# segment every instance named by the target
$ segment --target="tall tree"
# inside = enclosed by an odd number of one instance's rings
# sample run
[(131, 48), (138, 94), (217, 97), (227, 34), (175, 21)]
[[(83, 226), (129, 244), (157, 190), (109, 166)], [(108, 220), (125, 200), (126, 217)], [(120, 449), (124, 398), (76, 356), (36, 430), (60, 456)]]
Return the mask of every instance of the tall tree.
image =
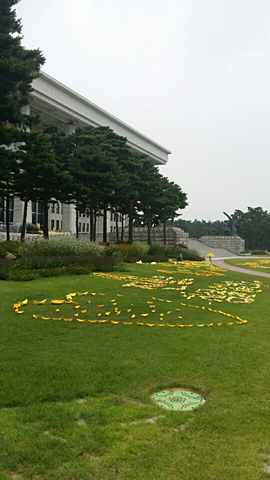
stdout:
[[(9, 188), (13, 181), (10, 177), (10, 172), (16, 172), (16, 157), (11, 155), (7, 155), (6, 150), (13, 147), (11, 146), (19, 140), (17, 127), (24, 128), (29, 128), (34, 120), (30, 116), (23, 114), (22, 107), (28, 104), (32, 81), (37, 76), (39, 71), (45, 60), (44, 56), (39, 49), (29, 50), (22, 46), (21, 42), (22, 38), (21, 33), (22, 28), (21, 21), (16, 18), (16, 13), (13, 7), (20, 1), (18, 0), (0, 0), (0, 111), (0, 182), (3, 188), (2, 193), (9, 195), (11, 190)], [(6, 221), (9, 225), (8, 211), (6, 213)], [(6, 205), (8, 205), (7, 197), (5, 197)], [(9, 229), (7, 225), (7, 235)]]
[(166, 245), (166, 227), (168, 219), (173, 219), (180, 214), (177, 213), (179, 209), (184, 209), (187, 205), (187, 194), (183, 192), (180, 186), (173, 182), (169, 181), (167, 177), (163, 177), (161, 180), (161, 191), (159, 199), (159, 206), (158, 211), (160, 216), (163, 220), (163, 240)]

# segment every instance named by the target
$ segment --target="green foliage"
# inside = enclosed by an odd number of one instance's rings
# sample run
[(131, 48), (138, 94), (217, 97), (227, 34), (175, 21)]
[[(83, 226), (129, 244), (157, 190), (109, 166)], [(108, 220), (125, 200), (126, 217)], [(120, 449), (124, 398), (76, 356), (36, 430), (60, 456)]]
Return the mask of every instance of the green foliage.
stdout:
[(32, 270), (20, 270), (12, 269), (10, 271), (7, 279), (11, 281), (19, 281), (17, 282), (31, 281), (36, 279), (40, 276), (39, 273), (36, 272)]
[(105, 252), (107, 256), (112, 256), (126, 262), (134, 263), (131, 259), (136, 258), (136, 261), (144, 258), (147, 253), (149, 248), (148, 245), (138, 242), (130, 244), (126, 243), (118, 244), (107, 247)]
[(61, 255), (61, 256), (72, 255), (83, 255), (87, 256), (96, 255), (103, 255), (105, 250), (104, 246), (97, 244), (93, 242), (87, 242), (82, 240), (67, 238), (58, 238), (60, 239), (53, 238), (48, 241), (46, 240), (42, 240), (26, 246), (28, 255), (52, 256), (56, 256)]
[(143, 260), (143, 262), (148, 263), (155, 262), (159, 263), (163, 262), (167, 262), (168, 260), (168, 256), (166, 256), (163, 252), (159, 252), (161, 253), (158, 253), (150, 255), (146, 255)]
[(108, 272), (113, 271), (116, 264), (117, 264), (117, 260), (116, 259), (112, 257), (102, 256), (91, 256), (90, 258), (90, 262), (94, 265), (97, 271), (104, 272)]
[(133, 269), (129, 267), (127, 263), (122, 263), (124, 262), (120, 263), (114, 266), (114, 271), (119, 272), (131, 272), (132, 270)]
[(88, 264), (86, 265), (70, 265), (70, 266), (63, 269), (63, 274), (66, 275), (85, 275), (90, 273), (96, 270), (96, 266), (92, 264)]
[(5, 257), (7, 253), (8, 252), (9, 252), (13, 254), (18, 258), (19, 258), (22, 256), (24, 248), (23, 245), (20, 243), (21, 242), (8, 240), (9, 241), (0, 242), (0, 257)]
[(268, 252), (264, 250), (254, 250), (250, 252), (252, 253), (250, 254), (254, 255), (265, 256), (269, 255), (269, 252)]
[(236, 227), (239, 235), (245, 240), (246, 244), (246, 249), (263, 250), (270, 250), (270, 211), (265, 211), (260, 207), (253, 208), (249, 206), (247, 212), (243, 212), (237, 209), (232, 216), (236, 223)]
[(195, 251), (191, 250), (186, 247), (181, 246), (181, 247), (177, 246), (173, 247), (173, 246), (158, 244), (152, 244), (149, 249), (148, 254), (149, 255), (163, 255), (168, 258), (173, 258), (177, 260), (180, 259), (181, 254), (183, 256), (183, 260), (202, 261), (205, 259), (201, 257)]

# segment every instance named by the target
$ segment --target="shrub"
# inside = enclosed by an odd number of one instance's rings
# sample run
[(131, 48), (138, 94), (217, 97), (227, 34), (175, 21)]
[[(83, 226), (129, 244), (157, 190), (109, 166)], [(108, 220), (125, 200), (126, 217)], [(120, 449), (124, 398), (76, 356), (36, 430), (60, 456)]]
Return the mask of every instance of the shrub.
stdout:
[(31, 281), (35, 279), (39, 276), (37, 272), (29, 270), (18, 270), (12, 269), (9, 273), (8, 280), (15, 281)]
[(119, 272), (130, 272), (133, 270), (125, 263), (121, 263), (117, 265), (115, 265), (114, 270), (114, 271)]
[(69, 275), (85, 275), (90, 273), (96, 269), (97, 268), (93, 265), (90, 264), (86, 265), (74, 265), (67, 267), (64, 269), (62, 269), (62, 274)]
[(27, 246), (27, 253), (31, 255), (46, 256), (55, 256), (78, 255), (83, 256), (100, 255), (104, 255), (105, 247), (100, 245), (93, 242), (88, 242), (81, 240), (63, 237), (59, 238), (52, 238), (48, 240), (41, 240), (32, 244)]
[(158, 263), (163, 262), (167, 262), (169, 258), (162, 253), (159, 254), (151, 255), (146, 255), (144, 259), (142, 260), (146, 263), (156, 262)]
[(2, 258), (6, 256), (7, 252), (9, 252), (13, 254), (18, 258), (20, 258), (22, 256), (23, 252), (25, 249), (23, 244), (20, 243), (22, 242), (9, 240), (0, 243), (0, 257), (2, 257)]
[(95, 267), (97, 271), (105, 272), (109, 272), (114, 270), (115, 265), (117, 264), (117, 260), (116, 259), (112, 257), (102, 256), (90, 256), (91, 262)]
[(257, 255), (266, 256), (270, 254), (267, 251), (263, 250), (255, 250), (251, 251), (251, 254), (253, 255)]
[(91, 263), (91, 257), (84, 255), (57, 255), (50, 257), (46, 256), (28, 255), (28, 253), (25, 257), (20, 260), (17, 264), (17, 269), (28, 269), (32, 270), (49, 269), (63, 267), (67, 267), (73, 265), (86, 265)]
[(0, 261), (0, 279), (3, 280), (7, 280), (9, 276), (9, 274), (12, 268), (12, 265), (10, 265), (14, 262), (11, 262), (5, 259), (1, 258)]
[(35, 234), (39, 234), (40, 232), (39, 227), (36, 225), (35, 224), (27, 223), (26, 226), (26, 233)]
[(126, 243), (118, 244), (107, 247), (106, 254), (110, 256), (113, 256), (123, 261), (133, 263), (130, 259), (130, 258), (135, 257), (139, 259), (137, 260), (143, 259), (147, 252), (149, 247), (145, 244), (141, 243), (136, 243), (130, 244)]

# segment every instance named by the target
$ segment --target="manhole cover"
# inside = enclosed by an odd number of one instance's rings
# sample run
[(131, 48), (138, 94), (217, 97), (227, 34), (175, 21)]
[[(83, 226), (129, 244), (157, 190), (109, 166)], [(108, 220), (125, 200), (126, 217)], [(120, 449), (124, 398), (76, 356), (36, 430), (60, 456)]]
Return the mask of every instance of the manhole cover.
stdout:
[(171, 389), (169, 390), (164, 390), (154, 394), (152, 398), (155, 403), (161, 407), (166, 409), (187, 411), (192, 410), (205, 403), (204, 398), (200, 395), (194, 392), (188, 390), (180, 389)]

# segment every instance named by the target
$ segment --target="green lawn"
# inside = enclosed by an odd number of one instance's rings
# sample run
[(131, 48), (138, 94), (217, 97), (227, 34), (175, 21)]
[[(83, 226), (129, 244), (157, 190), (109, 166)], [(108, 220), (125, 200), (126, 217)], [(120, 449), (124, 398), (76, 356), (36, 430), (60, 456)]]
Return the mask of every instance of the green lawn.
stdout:
[(251, 270), (256, 270), (267, 273), (270, 273), (270, 258), (265, 257), (263, 258), (248, 258), (248, 257), (244, 259), (235, 259), (225, 260), (225, 263), (236, 266), (240, 268), (243, 268)]
[[(269, 380), (270, 354), (269, 341), (270, 279), (224, 271), (224, 276), (196, 276), (196, 272), (170, 273), (156, 271), (160, 269), (176, 272), (176, 267), (161, 267), (157, 265), (132, 265), (132, 273), (118, 274), (148, 277), (159, 275), (176, 280), (193, 278), (193, 283), (181, 291), (159, 289), (151, 290), (121, 286), (130, 282), (126, 279), (118, 280), (92, 275), (41, 279), (30, 282), (2, 282), (2, 321), (1, 328), (2, 350), (2, 479), (31, 480), (114, 480), (262, 480), (270, 477), (265, 470), (270, 461), (269, 422), (270, 415)], [(152, 393), (170, 387), (186, 387), (202, 394), (207, 403), (192, 412), (175, 412), (162, 409), (151, 401)], [(261, 281), (261, 287), (251, 303), (231, 303), (226, 300), (237, 282)], [(206, 297), (202, 290), (192, 297), (193, 292), (218, 284), (220, 299), (226, 280), (234, 283), (221, 302)], [(75, 310), (75, 304), (51, 305), (51, 299), (64, 299), (67, 293), (87, 291), (89, 295), (73, 297), (81, 307)], [(23, 314), (14, 313), (13, 304), (26, 298), (29, 304), (18, 308)], [(240, 298), (247, 298), (251, 283), (242, 284)], [(72, 317), (77, 310), (83, 322), (62, 320)], [(34, 305), (32, 301), (46, 299), (46, 305)], [(226, 313), (248, 321), (243, 323), (235, 318), (225, 317)], [(107, 320), (107, 323), (91, 323), (87, 320)], [(172, 325), (193, 325), (193, 327), (168, 327)], [(116, 316), (115, 307), (122, 313)], [(123, 325), (131, 320), (133, 325)], [(175, 288), (179, 284), (167, 284)], [(161, 329), (156, 324), (165, 324)], [(148, 317), (140, 316), (150, 312)], [(146, 323), (155, 324), (149, 328)]]

